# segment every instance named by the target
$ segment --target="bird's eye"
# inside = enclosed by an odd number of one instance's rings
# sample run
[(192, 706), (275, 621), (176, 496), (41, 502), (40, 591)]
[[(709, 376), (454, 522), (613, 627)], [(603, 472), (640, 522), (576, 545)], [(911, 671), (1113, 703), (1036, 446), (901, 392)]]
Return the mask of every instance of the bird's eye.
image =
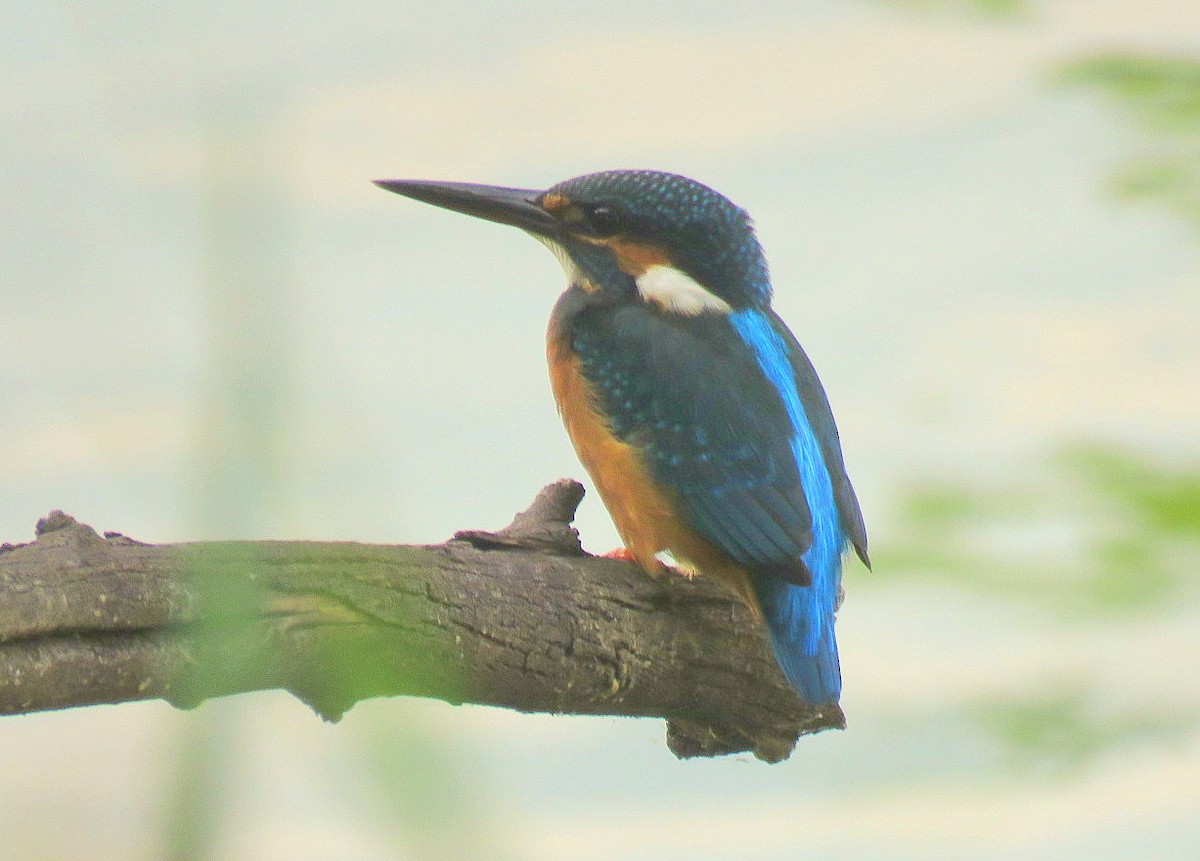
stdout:
[(611, 236), (619, 232), (621, 226), (619, 216), (613, 207), (606, 205), (597, 205), (586, 209), (586, 215), (589, 225), (596, 235), (603, 237)]

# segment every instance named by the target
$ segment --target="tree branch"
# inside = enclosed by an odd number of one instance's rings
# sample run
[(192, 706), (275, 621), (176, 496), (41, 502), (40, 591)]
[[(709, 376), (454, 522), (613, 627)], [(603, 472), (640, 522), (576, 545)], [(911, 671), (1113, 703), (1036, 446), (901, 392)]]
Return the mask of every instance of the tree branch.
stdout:
[(656, 583), (630, 563), (585, 555), (570, 524), (584, 489), (566, 479), (549, 486), (505, 530), (461, 532), (443, 545), (417, 546), (272, 541), (147, 545), (113, 532), (103, 535), (57, 510), (38, 522), (36, 542), (0, 545), (0, 715), (156, 698), (189, 708), (210, 697), (259, 689), (285, 688), (333, 721), (364, 697), (403, 694), (505, 707), (525, 712), (662, 717), (668, 720), (667, 746), (681, 758), (748, 751), (768, 762), (787, 758), (800, 735), (845, 725), (840, 710), (816, 712), (798, 699), (778, 672), (762, 631), (735, 597), (703, 578)]

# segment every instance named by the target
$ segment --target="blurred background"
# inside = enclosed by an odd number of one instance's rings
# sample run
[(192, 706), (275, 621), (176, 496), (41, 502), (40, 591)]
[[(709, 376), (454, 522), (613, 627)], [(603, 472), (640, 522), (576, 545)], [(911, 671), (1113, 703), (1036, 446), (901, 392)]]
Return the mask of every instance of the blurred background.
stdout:
[[(782, 3), (414, 4), (350, 0), (323, 7), (223, 1), (200, 4), (3, 3), (0, 21), (0, 541), (29, 541), (36, 519), (53, 508), (149, 542), (251, 537), (433, 543), (460, 529), (501, 527), (549, 479), (583, 476), (554, 412), (542, 359), (543, 326), (562, 281), (556, 261), (521, 233), (404, 201), (369, 185), (377, 177), (443, 178), (537, 187), (595, 169), (646, 166), (692, 174), (753, 212), (773, 267), (778, 308), (808, 349), (828, 388), (872, 536), (875, 573), (849, 563), (840, 628), (849, 730), (804, 739), (787, 763), (673, 760), (660, 721), (542, 717), (403, 699), (364, 702), (333, 727), (281, 692), (239, 696), (184, 713), (158, 702), (0, 719), (0, 859), (789, 859), (1180, 859), (1200, 856), (1200, 24), (1194, 0), (937, 0)], [(594, 493), (578, 519), (586, 547), (605, 552), (618, 540)]]

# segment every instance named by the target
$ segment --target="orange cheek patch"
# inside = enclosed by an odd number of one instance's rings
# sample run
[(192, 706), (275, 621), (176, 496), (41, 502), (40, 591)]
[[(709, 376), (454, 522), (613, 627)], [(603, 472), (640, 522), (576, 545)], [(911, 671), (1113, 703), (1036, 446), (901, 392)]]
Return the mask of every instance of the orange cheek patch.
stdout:
[(540, 203), (541, 207), (548, 212), (553, 213), (557, 213), (563, 211), (570, 205), (570, 201), (565, 195), (555, 192), (548, 192), (542, 196)]
[(626, 273), (636, 278), (640, 276), (653, 266), (671, 266), (671, 262), (664, 252), (656, 246), (646, 244), (616, 240), (612, 240), (607, 243), (614, 253), (619, 267)]

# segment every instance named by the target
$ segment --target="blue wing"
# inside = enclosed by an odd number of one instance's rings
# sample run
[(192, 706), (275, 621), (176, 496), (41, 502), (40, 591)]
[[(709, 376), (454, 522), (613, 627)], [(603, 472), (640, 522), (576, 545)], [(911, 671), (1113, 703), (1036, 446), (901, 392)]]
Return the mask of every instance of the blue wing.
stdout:
[(661, 313), (638, 304), (582, 312), (572, 323), (572, 345), (616, 436), (638, 448), (656, 480), (676, 492), (691, 526), (741, 565), (804, 586), (812, 580), (803, 556), (813, 542), (813, 523), (792, 444), (793, 424), (786, 407), (752, 351), (725, 316), (709, 314), (692, 317)]
[(867, 568), (871, 568), (865, 524), (857, 497), (846, 471), (838, 433), (826, 393), (810, 360), (793, 334), (774, 311), (765, 311), (762, 315), (782, 344), (792, 371), (798, 394), (821, 451), (825, 466), (829, 475), (842, 529), (860, 559)]
[(867, 563), (867, 543), (861, 513), (844, 467), (835, 423), (822, 387), (809, 360), (783, 322), (769, 309), (749, 308), (730, 315), (705, 314), (694, 317), (661, 313), (645, 306), (625, 305), (585, 309), (571, 321), (572, 345), (616, 436), (638, 448), (656, 480), (677, 492), (686, 518), (697, 532), (748, 569), (780, 666), (792, 684), (810, 704), (836, 703), (842, 689), (833, 620), (841, 581), (841, 554), (848, 540)]

